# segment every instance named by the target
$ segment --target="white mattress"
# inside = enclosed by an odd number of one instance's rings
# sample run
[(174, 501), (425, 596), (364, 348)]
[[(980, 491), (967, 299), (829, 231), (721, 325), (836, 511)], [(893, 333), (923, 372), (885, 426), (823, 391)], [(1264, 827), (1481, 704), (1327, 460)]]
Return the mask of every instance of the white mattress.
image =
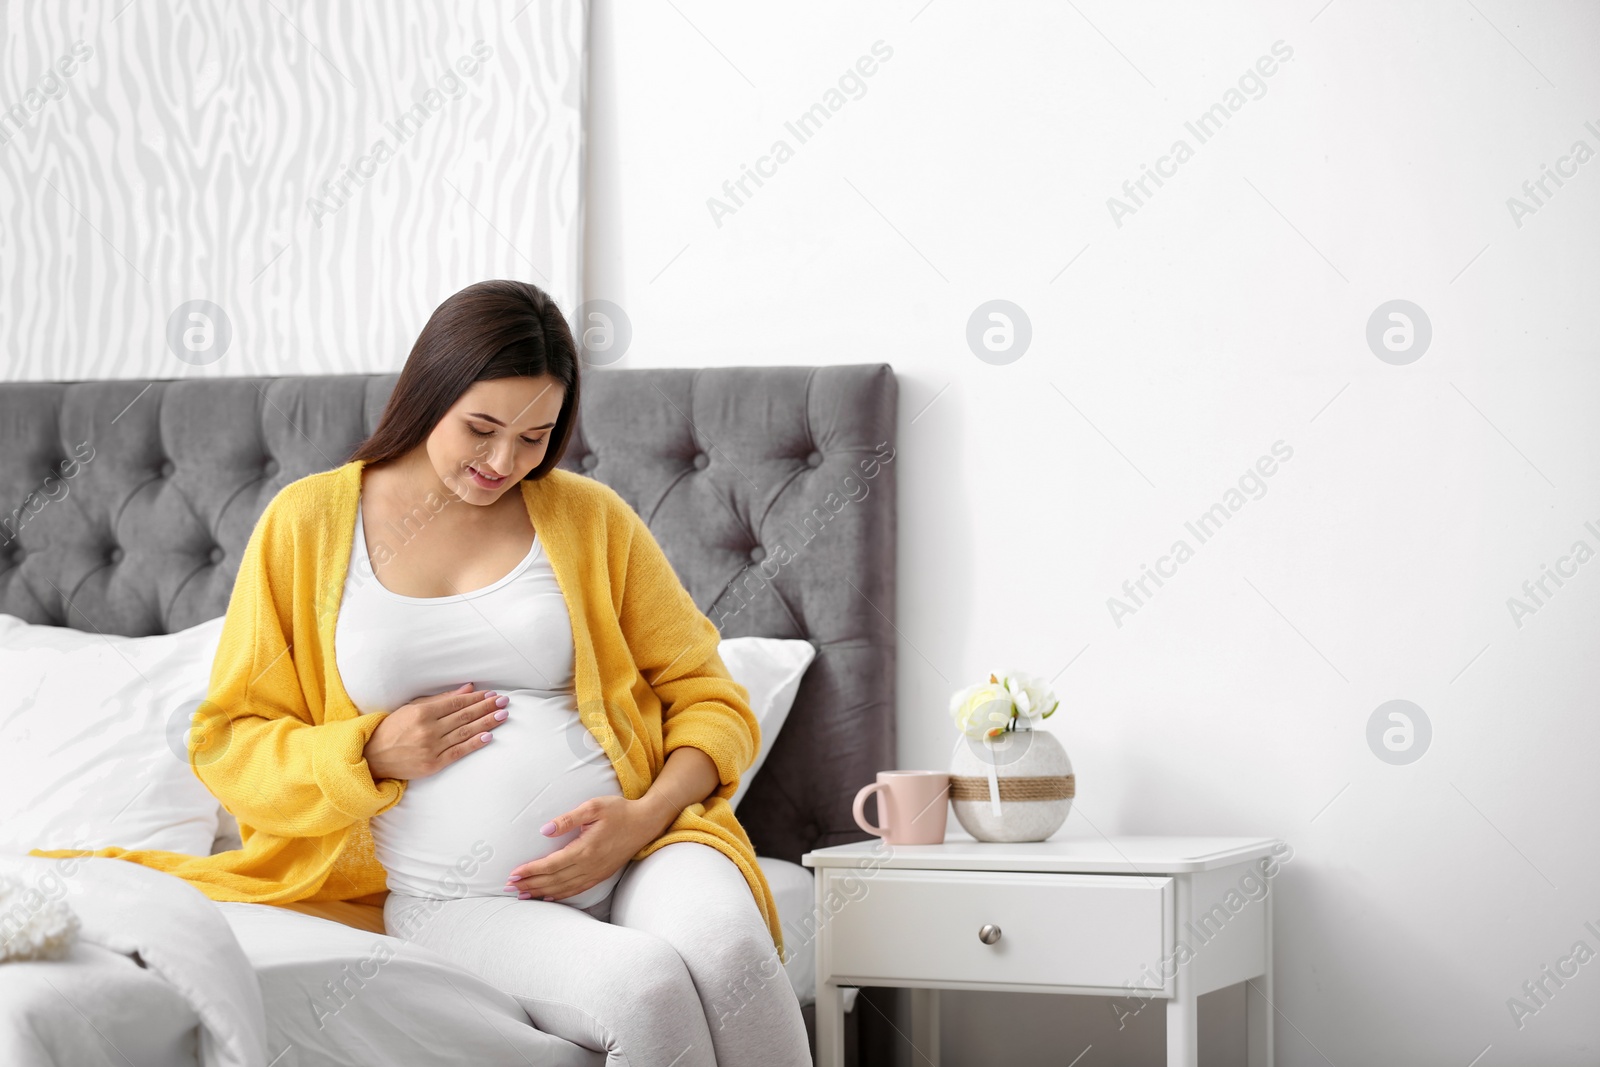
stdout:
[[(532, 1063), (556, 1065), (602, 1065), (601, 1055), (533, 1028), (516, 1000), (424, 947), (271, 905), (218, 902), (221, 911), (258, 974), (268, 1022), (269, 1059), (289, 1050), (273, 1067), (304, 1067), (399, 1062), (414, 1064), (515, 1061), (513, 1051)], [(813, 874), (803, 866), (770, 857), (757, 857), (776, 901), (790, 958), (784, 969), (802, 1005), (814, 1003)]]

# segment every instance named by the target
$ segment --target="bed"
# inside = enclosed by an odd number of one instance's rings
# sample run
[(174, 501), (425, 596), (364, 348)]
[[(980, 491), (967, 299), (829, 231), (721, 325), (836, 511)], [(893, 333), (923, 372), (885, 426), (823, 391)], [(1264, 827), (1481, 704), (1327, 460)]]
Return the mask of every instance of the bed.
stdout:
[[(760, 636), (807, 639), (817, 648), (788, 717), (738, 810), (778, 901), (790, 957), (787, 968), (813, 1030), (812, 876), (798, 861), (810, 849), (864, 839), (849, 810), (855, 790), (895, 763), (895, 704), (896, 378), (886, 363), (821, 367), (605, 370), (586, 375), (579, 418), (561, 466), (612, 485), (647, 522), (694, 600), (727, 637)], [(84, 940), (67, 960), (0, 964), (0, 1059), (19, 1062), (99, 1062), (349, 1064), (388, 1061), (403, 1041), (408, 1062), (601, 1063), (599, 1054), (534, 1030), (514, 999), (431, 954), (328, 909), (214, 903), (177, 878), (117, 860), (90, 858), (71, 883), (87, 927), (122, 930), (126, 943)], [(37, 624), (129, 637), (171, 633), (223, 615), (240, 553), (264, 505), (289, 481), (339, 465), (375, 425), (398, 375), (0, 384), (0, 612)], [(382, 975), (378, 993), (352, 997), (334, 1014), (313, 1009), (315, 997), (370, 972)], [(40, 493), (84, 441), (94, 449), (59, 496)], [(104, 887), (113, 883), (166, 904), (129, 915)], [(481, 1045), (468, 1050), (453, 1038), (470, 1015)], [(236, 846), (221, 807), (214, 851)], [(789, 544), (781, 566), (759, 565), (780, 540)], [(856, 467), (886, 449), (869, 481)], [(7, 855), (12, 864), (58, 862)]]

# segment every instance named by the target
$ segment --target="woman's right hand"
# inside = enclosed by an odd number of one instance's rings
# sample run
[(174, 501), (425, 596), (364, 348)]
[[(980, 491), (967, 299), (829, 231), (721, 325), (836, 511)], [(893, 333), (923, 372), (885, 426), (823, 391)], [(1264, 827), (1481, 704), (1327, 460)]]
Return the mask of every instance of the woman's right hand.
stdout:
[(429, 776), (490, 742), (493, 729), (503, 722), (508, 698), (493, 691), (476, 691), (467, 682), (453, 691), (418, 698), (386, 715), (366, 744), (364, 753), (372, 778), (416, 779)]

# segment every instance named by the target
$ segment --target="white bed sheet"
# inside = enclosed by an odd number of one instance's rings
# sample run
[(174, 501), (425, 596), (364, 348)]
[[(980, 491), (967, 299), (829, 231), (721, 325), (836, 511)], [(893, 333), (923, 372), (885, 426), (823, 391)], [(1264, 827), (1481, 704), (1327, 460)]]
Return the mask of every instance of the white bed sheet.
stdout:
[(199, 1064), (199, 1016), (178, 990), (122, 953), (79, 939), (62, 960), (9, 962), (0, 965), (0, 1064), (36, 1067), (126, 1067), (130, 1063), (194, 1067)]

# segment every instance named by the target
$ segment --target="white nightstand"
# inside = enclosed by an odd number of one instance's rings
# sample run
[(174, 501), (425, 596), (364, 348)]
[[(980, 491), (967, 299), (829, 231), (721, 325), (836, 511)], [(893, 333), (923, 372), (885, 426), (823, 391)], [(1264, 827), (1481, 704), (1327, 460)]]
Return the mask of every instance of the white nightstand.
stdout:
[(1197, 1067), (1197, 997), (1246, 980), (1249, 1067), (1270, 1067), (1273, 1061), (1271, 880), (1293, 854), (1287, 844), (1266, 838), (1154, 837), (1073, 838), (1021, 844), (990, 843), (953, 834), (941, 845), (891, 845), (875, 840), (812, 851), (801, 858), (815, 873), (818, 1067), (841, 1067), (843, 1060), (842, 986), (894, 986), (912, 989), (912, 1039), (925, 1061), (939, 1065), (938, 990), (977, 989), (1123, 997), (1127, 1010), (1166, 1003), (1168, 1067)]

